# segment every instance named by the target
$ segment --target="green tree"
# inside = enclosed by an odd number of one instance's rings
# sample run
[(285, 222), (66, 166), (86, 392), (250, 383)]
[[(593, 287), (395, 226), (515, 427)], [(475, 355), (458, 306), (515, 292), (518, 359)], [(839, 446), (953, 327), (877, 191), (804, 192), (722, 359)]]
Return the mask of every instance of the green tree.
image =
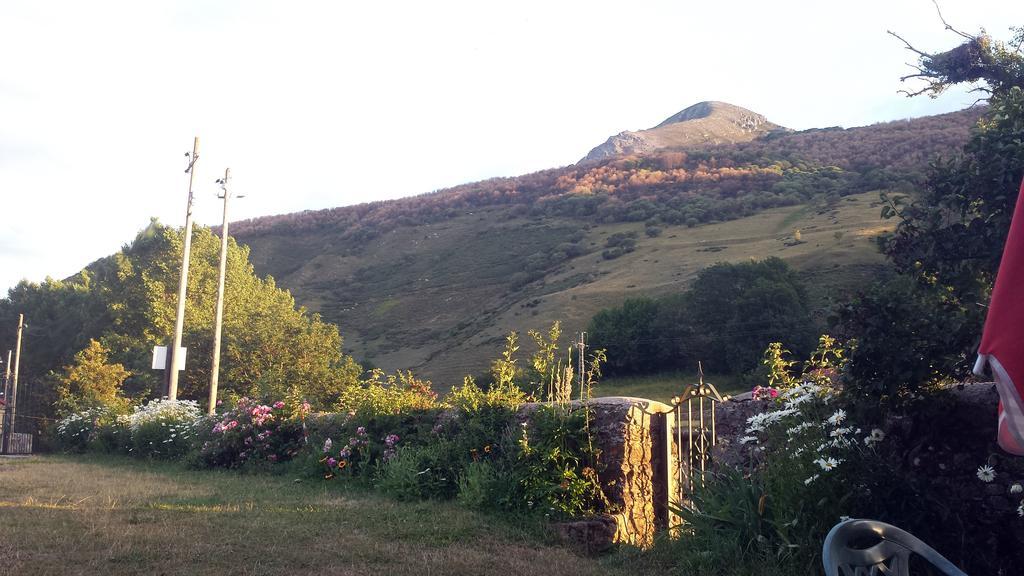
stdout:
[(101, 343), (95, 340), (90, 340), (89, 345), (75, 355), (73, 364), (64, 367), (57, 389), (57, 407), (60, 414), (67, 414), (97, 407), (125, 405), (126, 401), (121, 395), (121, 386), (131, 373), (120, 364), (108, 362), (108, 352)]
[[(63, 282), (49, 280), (41, 284), (20, 283), (0, 304), (0, 322), (24, 312), (33, 330), (26, 344), (39, 352), (36, 359), (23, 365), (27, 376), (48, 387), (44, 375), (63, 366), (93, 338), (109, 351), (109, 357), (132, 373), (123, 386), (125, 394), (134, 398), (160, 394), (163, 389), (162, 372), (150, 370), (152, 347), (169, 343), (173, 331), (177, 288), (183, 242), (181, 231), (154, 221), (118, 253), (95, 262), (78, 276)], [(297, 306), (291, 294), (278, 288), (271, 277), (257, 278), (249, 261), (249, 249), (229, 240), (220, 387), (224, 395), (248, 395), (263, 398), (281, 398), (292, 388), (318, 406), (329, 407), (339, 399), (346, 388), (356, 384), (363, 370), (349, 357), (341, 353), (342, 340), (337, 327)], [(188, 349), (187, 364), (179, 387), (181, 397), (204, 399), (208, 384), (220, 242), (208, 228), (196, 228), (193, 238), (183, 343)]]
[(911, 77), (925, 79), (926, 88), (907, 94), (937, 93), (958, 82), (982, 82), (981, 90), (990, 94), (988, 109), (959, 155), (933, 163), (924, 191), (909, 203), (883, 195), (883, 215), (900, 221), (886, 245), (887, 255), (905, 277), (876, 286), (839, 310), (838, 318), (845, 337), (859, 340), (848, 365), (856, 387), (894, 400), (952, 375), (966, 374), (986, 312), (978, 303), (987, 302), (999, 264), (1024, 172), (1024, 58), (1020, 51), (1024, 30), (1018, 27), (1010, 44), (992, 41), (987, 35), (965, 36), (967, 41), (951, 51), (934, 55), (919, 52), (921, 73)]
[(691, 287), (686, 305), (688, 329), (685, 344), (691, 357), (701, 360), (708, 369), (716, 372), (743, 373), (757, 366), (766, 343), (778, 341), (797, 354), (804, 355), (813, 347), (816, 332), (810, 313), (806, 288), (795, 272), (782, 259), (774, 258), (736, 264), (720, 263), (701, 271)]
[(608, 355), (607, 369), (608, 373), (638, 373), (651, 372), (660, 369), (659, 340), (672, 335), (658, 334), (656, 323), (659, 313), (659, 305), (656, 300), (645, 297), (626, 299), (621, 306), (600, 311), (592, 319), (588, 327), (591, 346), (596, 349), (604, 349)]

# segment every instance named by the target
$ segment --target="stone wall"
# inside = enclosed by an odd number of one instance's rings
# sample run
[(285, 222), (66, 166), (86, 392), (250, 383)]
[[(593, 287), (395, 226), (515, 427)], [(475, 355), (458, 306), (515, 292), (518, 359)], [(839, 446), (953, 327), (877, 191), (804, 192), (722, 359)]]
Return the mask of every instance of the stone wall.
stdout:
[[(588, 403), (594, 417), (592, 427), (595, 444), (600, 448), (600, 477), (604, 494), (614, 509), (603, 518), (567, 523), (558, 527), (564, 539), (588, 552), (600, 551), (613, 543), (625, 543), (642, 547), (651, 546), (656, 531), (666, 528), (669, 522), (668, 502), (670, 494), (675, 494), (675, 456), (667, 449), (671, 442), (670, 406), (656, 401), (629, 397), (607, 397), (594, 399)], [(525, 418), (533, 408), (529, 405), (523, 409)]]

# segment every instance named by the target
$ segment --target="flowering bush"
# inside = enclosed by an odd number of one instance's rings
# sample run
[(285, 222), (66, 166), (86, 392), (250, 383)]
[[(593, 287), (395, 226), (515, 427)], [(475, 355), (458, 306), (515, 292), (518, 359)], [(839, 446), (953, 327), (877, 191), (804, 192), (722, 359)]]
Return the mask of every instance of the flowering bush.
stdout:
[(202, 415), (196, 401), (157, 399), (135, 409), (127, 419), (127, 425), (131, 435), (131, 446), (128, 450), (136, 455), (157, 458), (178, 458), (188, 453), (192, 447), (192, 441), (196, 435), (195, 425)]
[(813, 573), (820, 564), (819, 552), (823, 535), (845, 514), (850, 514), (850, 500), (867, 491), (859, 476), (876, 445), (885, 437), (881, 430), (867, 434), (852, 422), (837, 383), (846, 355), (833, 338), (822, 336), (818, 348), (795, 377), (790, 371), (797, 365), (778, 344), (770, 345), (763, 358), (769, 374), (768, 386), (758, 387), (753, 393), (762, 410), (750, 417), (739, 443), (749, 449), (748, 457), (741, 469), (720, 468), (706, 485), (697, 491), (688, 507), (676, 510), (694, 533), (672, 545), (685, 561), (685, 572), (709, 573), (726, 562), (758, 567), (755, 573)]
[(99, 445), (106, 448), (105, 438), (111, 438), (115, 430), (124, 430), (124, 419), (120, 411), (106, 407), (96, 407), (72, 414), (59, 421), (55, 430), (55, 440), (59, 448), (68, 452), (83, 452), (92, 447)]
[(271, 405), (261, 404), (244, 397), (237, 401), (235, 408), (215, 417), (204, 419), (201, 424), (201, 434), (198, 453), (192, 460), (193, 465), (208, 467), (225, 467), (232, 468), (250, 464), (272, 464), (292, 459), (304, 445), (305, 439), (304, 417), (307, 411), (300, 409), (295, 413), (298, 417), (290, 417), (285, 403), (280, 401)]

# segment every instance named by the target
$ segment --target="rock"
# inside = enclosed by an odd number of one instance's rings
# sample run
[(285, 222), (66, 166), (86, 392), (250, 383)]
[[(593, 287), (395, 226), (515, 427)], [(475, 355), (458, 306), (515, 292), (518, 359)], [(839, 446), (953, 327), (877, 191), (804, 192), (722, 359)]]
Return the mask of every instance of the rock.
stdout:
[(559, 540), (570, 547), (578, 553), (590, 556), (599, 554), (611, 548), (615, 542), (616, 528), (615, 520), (607, 516), (596, 517), (567, 522), (558, 523), (553, 526)]

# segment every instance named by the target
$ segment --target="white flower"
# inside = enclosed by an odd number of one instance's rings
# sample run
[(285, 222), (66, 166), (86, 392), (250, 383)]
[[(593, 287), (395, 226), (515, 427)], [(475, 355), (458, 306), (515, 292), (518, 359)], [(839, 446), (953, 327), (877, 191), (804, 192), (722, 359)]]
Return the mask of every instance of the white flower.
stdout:
[(756, 443), (757, 443), (758, 439), (756, 437), (752, 436), (745, 436), (739, 439), (739, 444), (746, 444), (751, 442)]
[(984, 482), (988, 483), (993, 481), (996, 476), (996, 473), (993, 467), (989, 465), (984, 465), (979, 467), (976, 473), (978, 479)]
[(813, 424), (809, 422), (804, 422), (788, 429), (787, 434), (791, 435), (795, 435), (813, 426)]
[(885, 437), (885, 432), (878, 428), (873, 428), (869, 436), (865, 437), (864, 440), (865, 445), (870, 447), (877, 443), (882, 441)]
[(843, 436), (853, 431), (847, 427), (840, 427), (842, 428), (837, 428), (830, 433), (830, 437), (834, 438), (838, 438)]
[(831, 471), (841, 463), (841, 461), (835, 458), (831, 457), (825, 458), (820, 458), (814, 461), (823, 471)]
[(846, 419), (846, 414), (844, 410), (838, 408), (834, 414), (827, 419), (827, 423), (835, 426), (838, 425)]
[(1022, 517), (1024, 517), (1024, 501), (1023, 499), (1017, 509), (1018, 515)]
[(818, 474), (815, 474), (810, 477), (804, 480), (804, 484), (807, 485), (811, 484), (814, 481), (820, 477)]
[(1010, 493), (1013, 494), (1020, 494), (1024, 489), (1020, 483), (1014, 483), (1010, 488)]

